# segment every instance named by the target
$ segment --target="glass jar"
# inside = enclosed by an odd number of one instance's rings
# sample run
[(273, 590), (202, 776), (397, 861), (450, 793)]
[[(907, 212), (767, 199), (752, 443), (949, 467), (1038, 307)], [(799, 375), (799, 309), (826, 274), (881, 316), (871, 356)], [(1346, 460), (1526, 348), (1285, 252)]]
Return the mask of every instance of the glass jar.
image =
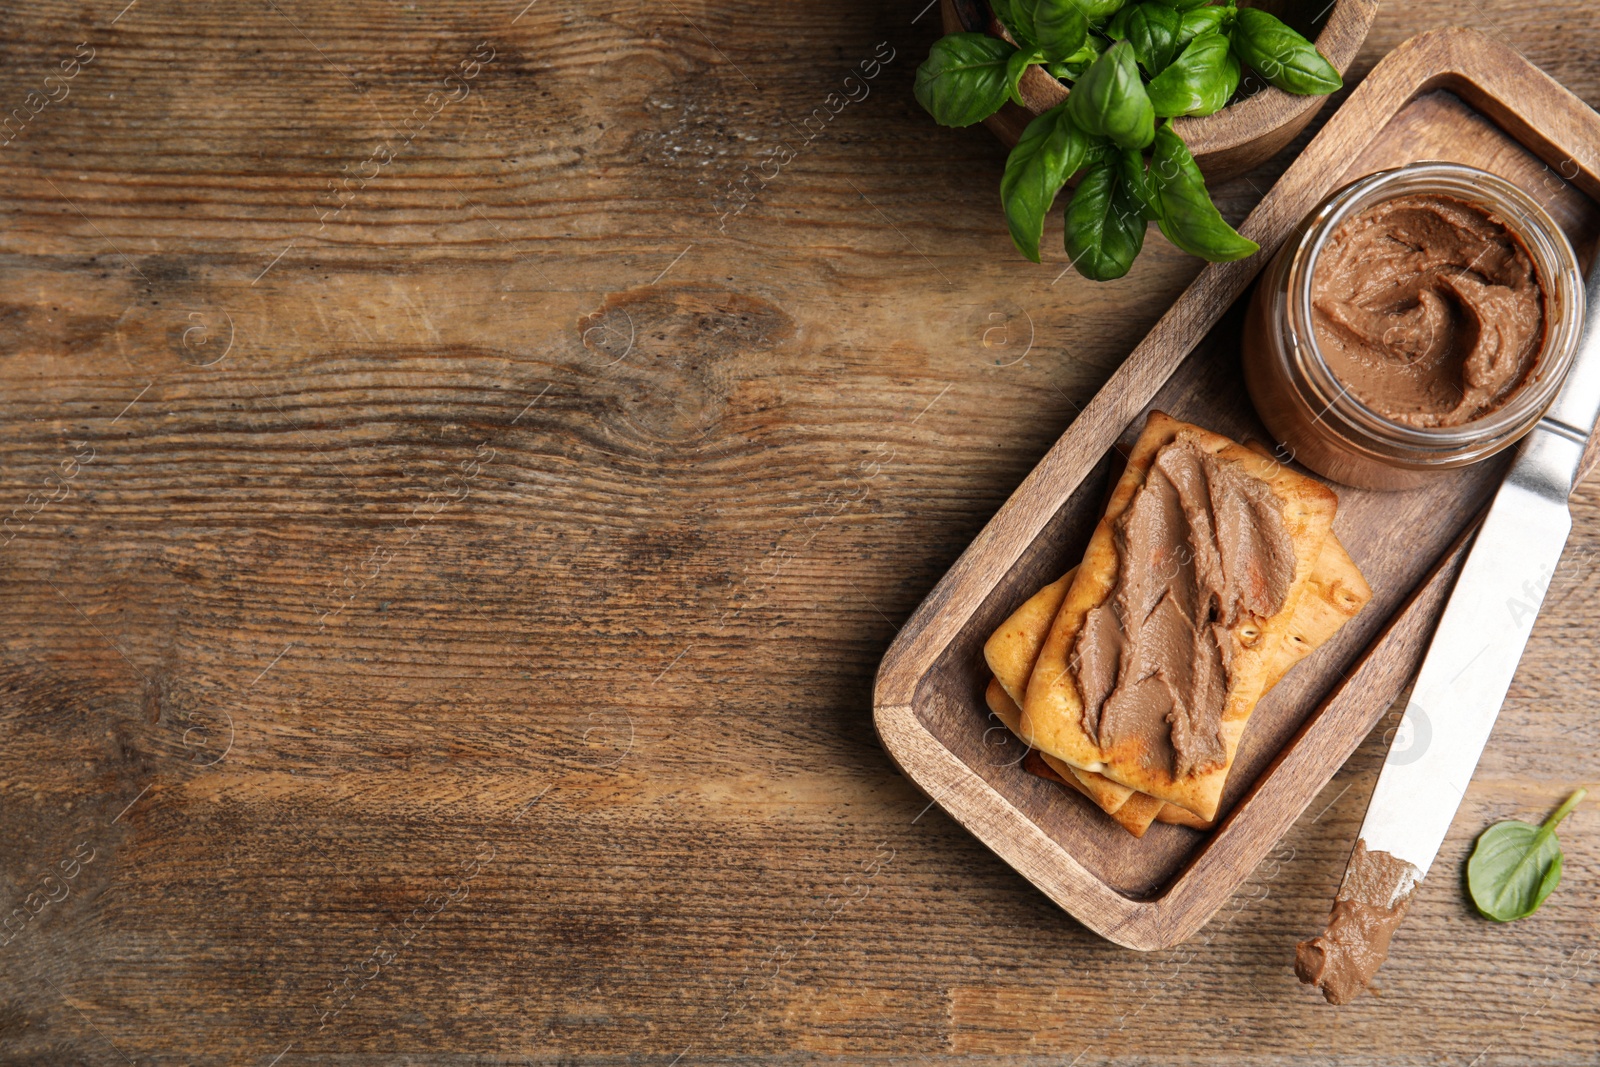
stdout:
[[(1584, 285), (1575, 256), (1559, 226), (1527, 193), (1495, 175), (1457, 163), (1421, 162), (1363, 177), (1332, 194), (1291, 234), (1262, 275), (1248, 310), (1242, 345), (1246, 385), (1262, 422), (1301, 464), (1333, 480), (1360, 488), (1401, 489), (1420, 485), (1437, 472), (1476, 463), (1512, 445), (1533, 428), (1554, 399), (1572, 363), (1583, 316)], [(1456, 427), (1415, 427), (1386, 418), (1364, 404), (1337, 380), (1318, 346), (1311, 315), (1312, 280), (1322, 251), (1342, 221), (1388, 199), (1421, 193), (1442, 195), (1479, 206), (1520, 238), (1534, 266), (1544, 300), (1544, 341), (1531, 373), (1500, 407)]]

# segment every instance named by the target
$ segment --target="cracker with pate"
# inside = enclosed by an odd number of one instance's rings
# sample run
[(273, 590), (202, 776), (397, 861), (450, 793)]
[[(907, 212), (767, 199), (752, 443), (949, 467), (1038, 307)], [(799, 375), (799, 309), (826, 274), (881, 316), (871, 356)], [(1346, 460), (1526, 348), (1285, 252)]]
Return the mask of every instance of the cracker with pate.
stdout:
[(1338, 498), (1326, 486), (1221, 436), (1153, 412), (1137, 442), (1040, 651), (1022, 704), (1021, 737), (1044, 754), (1212, 820), (1245, 723), (1267, 683), (1331, 526)]
[[(1369, 601), (1372, 592), (1337, 536), (1330, 534), (1319, 556), (1308, 586), (1297, 607), (1287, 635), (1268, 674), (1268, 691), (1294, 665), (1330, 638)], [(1076, 569), (1038, 591), (999, 626), (984, 646), (985, 660), (995, 673), (986, 692), (987, 705), (1013, 733), (1019, 733), (1021, 712), (1017, 699), (1025, 693), (1027, 682)], [(1129, 832), (1141, 837), (1152, 820), (1209, 830), (1212, 823), (1170, 803), (1158, 802), (1093, 772), (1063, 764), (1031, 751), (1024, 768), (1068, 785), (1088, 797)], [(1247, 446), (1264, 455), (1267, 451), (1254, 441)], [(1129, 798), (1138, 798), (1129, 809)]]

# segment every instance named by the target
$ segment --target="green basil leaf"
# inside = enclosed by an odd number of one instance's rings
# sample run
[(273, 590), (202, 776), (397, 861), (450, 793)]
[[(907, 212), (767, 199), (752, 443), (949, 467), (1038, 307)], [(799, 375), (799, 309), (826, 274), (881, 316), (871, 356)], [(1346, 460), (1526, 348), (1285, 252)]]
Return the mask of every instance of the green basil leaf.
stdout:
[(1147, 90), (1156, 116), (1208, 115), (1224, 107), (1237, 87), (1240, 71), (1238, 60), (1231, 54), (1228, 39), (1214, 33), (1195, 38), (1175, 61), (1148, 83)]
[(1143, 217), (1149, 221), (1158, 221), (1160, 217), (1160, 203), (1153, 181), (1146, 167), (1144, 156), (1140, 151), (1122, 148), (1119, 153), (1120, 176), (1124, 187), (1140, 209)]
[(1124, 25), (1127, 39), (1132, 46), (1136, 57), (1147, 73), (1153, 77), (1161, 72), (1172, 61), (1177, 49), (1177, 40), (1182, 18), (1174, 9), (1152, 1), (1132, 6)]
[(1211, 3), (1211, 0), (1151, 0), (1157, 2), (1181, 12), (1185, 12), (1203, 7)]
[(1122, 186), (1116, 161), (1106, 160), (1086, 170), (1065, 211), (1065, 246), (1074, 267), (1084, 277), (1098, 281), (1113, 280), (1126, 274), (1142, 247), (1147, 225), (1138, 205)]
[(1106, 161), (1118, 159), (1124, 150), (1116, 145), (1108, 139), (1101, 137), (1087, 136), (1088, 144), (1083, 163), (1085, 167), (1095, 166)]
[(968, 126), (996, 112), (1008, 99), (1007, 62), (1015, 50), (1006, 42), (981, 33), (950, 34), (935, 42), (928, 58), (917, 69), (914, 87), (915, 99), (943, 126)]
[(1195, 8), (1182, 14), (1177, 42), (1180, 49), (1195, 38), (1205, 34), (1222, 32), (1228, 12), (1227, 8), (1213, 5)]
[(1514, 820), (1503, 821), (1488, 828), (1479, 837), (1467, 868), (1469, 891), (1480, 913), (1493, 921), (1507, 922), (1523, 918), (1534, 913), (1560, 882), (1564, 857), (1554, 830), (1586, 795), (1586, 790), (1580, 789), (1570, 797), (1539, 827)]
[[(1035, 0), (1033, 18), (1038, 44), (1047, 59), (1054, 61), (1065, 60), (1084, 46), (1088, 32), (1088, 18), (1078, 0)], [(1029, 0), (1019, 0), (1025, 4)]]
[(1020, 92), (1020, 81), (1029, 66), (1036, 65), (1042, 62), (1043, 58), (1038, 50), (1027, 51), (1018, 49), (1008, 58), (1006, 70), (1006, 87), (1009, 98), (1020, 106), (1027, 106)]
[(1232, 44), (1240, 59), (1281, 90), (1298, 95), (1320, 95), (1333, 92), (1342, 86), (1342, 79), (1336, 70), (1311, 42), (1267, 12), (1254, 8), (1240, 8), (1237, 12)]
[(1230, 49), (1226, 57), (1223, 75), (1220, 82), (1212, 87), (1216, 95), (1211, 99), (1215, 101), (1215, 106), (1208, 105), (1209, 109), (1192, 112), (1193, 116), (1209, 114), (1226, 106), (1233, 99), (1241, 80), (1242, 66), (1238, 58)]
[(1160, 209), (1158, 223), (1162, 232), (1172, 244), (1186, 252), (1214, 262), (1241, 259), (1258, 251), (1258, 244), (1240, 235), (1223, 219), (1210, 198), (1202, 176), (1187, 147), (1167, 123), (1155, 132), (1150, 170)]
[(1131, 5), (1122, 7), (1116, 11), (1102, 29), (1103, 34), (1114, 41), (1126, 39), (1127, 35), (1126, 28), (1126, 23), (1132, 9)]
[(1035, 0), (991, 0), (991, 10), (1023, 49), (1028, 50), (1037, 47), (1038, 39), (1032, 16)]
[(1080, 77), (1100, 55), (1102, 44), (1098, 38), (1090, 35), (1082, 47), (1062, 61), (1047, 64), (1047, 70), (1058, 79), (1065, 81), (1073, 81)]
[(1127, 0), (1083, 0), (1079, 5), (1091, 25), (1099, 24), (1125, 7)]
[(1012, 239), (1018, 250), (1034, 262), (1040, 261), (1039, 247), (1045, 217), (1060, 191), (1084, 162), (1091, 140), (1072, 123), (1065, 106), (1060, 105), (1042, 114), (1030, 123), (1008, 158), (1001, 184), (1001, 197)]
[(1068, 96), (1066, 105), (1078, 126), (1091, 135), (1108, 137), (1122, 147), (1140, 149), (1148, 145), (1154, 135), (1154, 112), (1138, 70), (1129, 41), (1119, 41), (1106, 50), (1077, 81)]

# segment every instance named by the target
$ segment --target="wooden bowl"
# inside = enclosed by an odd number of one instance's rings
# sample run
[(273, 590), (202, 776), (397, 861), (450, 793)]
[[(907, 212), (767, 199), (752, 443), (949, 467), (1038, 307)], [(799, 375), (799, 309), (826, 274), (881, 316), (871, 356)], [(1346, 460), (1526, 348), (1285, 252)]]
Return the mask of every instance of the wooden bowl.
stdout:
[[(1247, 73), (1239, 92), (1246, 94), (1219, 112), (1203, 117), (1184, 117), (1173, 120), (1173, 128), (1186, 143), (1208, 181), (1223, 181), (1247, 172), (1276, 154), (1308, 124), (1327, 97), (1297, 96), (1263, 83), (1254, 73)], [(1323, 0), (1247, 0), (1247, 5), (1271, 11), (1314, 42), (1342, 76), (1361, 47), (1379, 8), (1377, 0), (1337, 0), (1324, 6)], [(1070, 88), (1036, 65), (1025, 72), (1019, 87), (1028, 108), (1009, 103), (984, 123), (1006, 146), (1014, 146), (1031, 120), (1065, 99)], [(944, 32), (985, 32), (1001, 37), (1001, 28), (984, 0), (940, 0)]]

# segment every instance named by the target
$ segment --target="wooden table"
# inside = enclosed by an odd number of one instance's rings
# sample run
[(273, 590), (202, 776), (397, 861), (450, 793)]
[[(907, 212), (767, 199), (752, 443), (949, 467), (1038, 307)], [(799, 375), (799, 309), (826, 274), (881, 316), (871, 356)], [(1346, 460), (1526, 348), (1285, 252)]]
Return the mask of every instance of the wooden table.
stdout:
[[(6, 132), (0, 366), (0, 584), (5, 600), (0, 685), (0, 1062), (101, 1064), (610, 1063), (1402, 1063), (1600, 1063), (1600, 803), (1566, 824), (1566, 882), (1534, 918), (1502, 928), (1475, 918), (1455, 877), (1477, 831), (1499, 817), (1539, 818), (1576, 784), (1600, 778), (1600, 671), (1594, 661), (1600, 486), (1579, 493), (1572, 542), (1489, 751), (1374, 996), (1336, 1011), (1293, 982), (1292, 943), (1321, 925), (1380, 761), (1391, 714), (1220, 915), (1186, 946), (1146, 956), (1086, 933), (914, 791), (888, 763), (870, 728), (870, 679), (894, 630), (1199, 266), (1155, 237), (1128, 279), (1099, 287), (1012, 254), (996, 202), (1003, 153), (985, 132), (937, 129), (909, 95), (935, 20), (913, 4), (501, 3), (47, 3), (4, 16)], [(1600, 102), (1600, 28), (1589, 5), (1425, 2), (1384, 11), (1355, 74), (1420, 28), (1466, 22), (1500, 35), (1593, 104)], [(1294, 155), (1217, 191), (1238, 220)]]

